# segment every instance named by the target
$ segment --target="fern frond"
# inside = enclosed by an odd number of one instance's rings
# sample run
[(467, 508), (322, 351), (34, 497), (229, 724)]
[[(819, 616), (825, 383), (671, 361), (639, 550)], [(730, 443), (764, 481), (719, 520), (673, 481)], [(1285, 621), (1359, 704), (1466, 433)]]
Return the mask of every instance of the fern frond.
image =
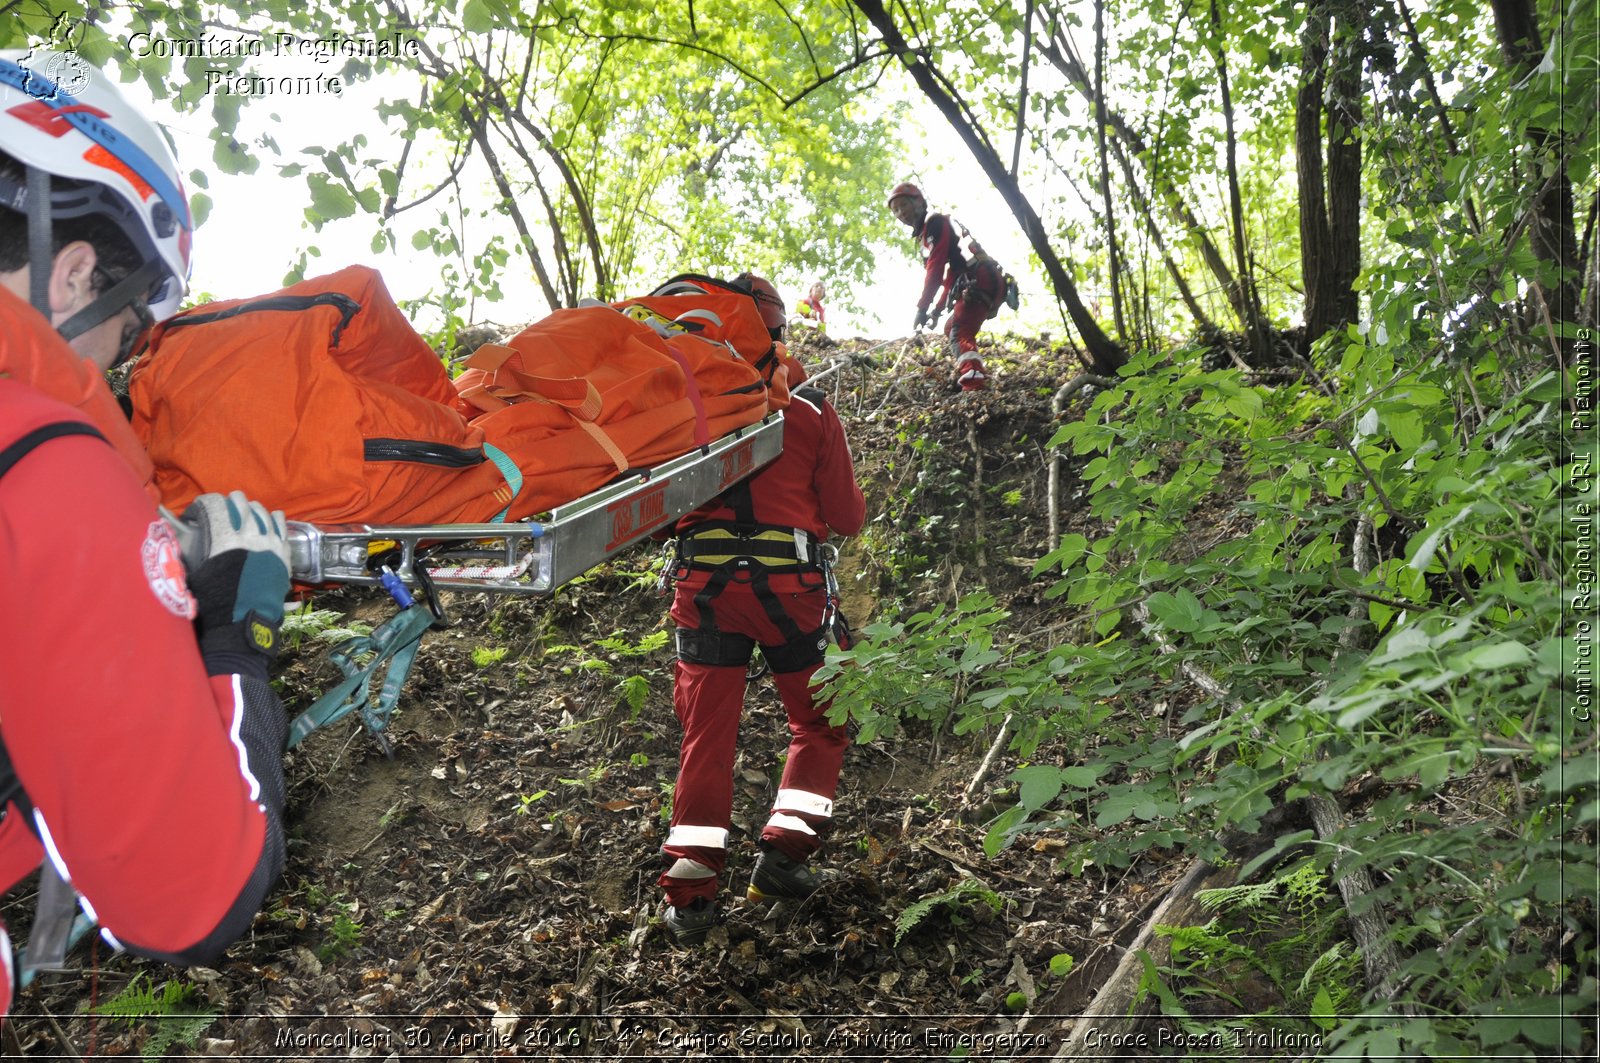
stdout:
[(139, 973), (116, 995), (93, 1009), (94, 1014), (121, 1019), (139, 1019), (158, 1013), (161, 1005), (154, 988), (146, 984), (144, 973)]
[(906, 908), (896, 920), (896, 935), (894, 943), (897, 947), (905, 935), (913, 929), (936, 907), (946, 904), (957, 904), (970, 897), (983, 902), (998, 914), (1004, 906), (1003, 899), (994, 891), (985, 886), (975, 878), (964, 878), (951, 890), (925, 897)]
[(1198, 901), (1206, 910), (1226, 914), (1236, 911), (1258, 908), (1273, 898), (1277, 892), (1277, 881), (1260, 882), (1203, 890), (1197, 894)]
[(217, 1019), (216, 1013), (192, 1013), (163, 1015), (141, 1049), (141, 1056), (147, 1060), (162, 1059), (173, 1045), (194, 1046), (201, 1033)]

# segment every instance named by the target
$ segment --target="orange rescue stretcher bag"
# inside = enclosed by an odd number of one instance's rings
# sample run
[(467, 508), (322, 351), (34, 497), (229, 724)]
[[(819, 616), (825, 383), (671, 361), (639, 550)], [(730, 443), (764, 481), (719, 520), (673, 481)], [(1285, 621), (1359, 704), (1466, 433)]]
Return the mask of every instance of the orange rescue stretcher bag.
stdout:
[(198, 306), (156, 327), (130, 381), (134, 428), (155, 463), (155, 485), (167, 505), (178, 513), (201, 492), (239, 490), (294, 519), (323, 523), (416, 524), (477, 523), (530, 516), (594, 490), (626, 470), (657, 464), (765, 416), (770, 401), (760, 373), (726, 344), (686, 333), (665, 335), (606, 306), (557, 311), (502, 345), (480, 348), (457, 381), (399, 311), (375, 270), (353, 266), (261, 298)]

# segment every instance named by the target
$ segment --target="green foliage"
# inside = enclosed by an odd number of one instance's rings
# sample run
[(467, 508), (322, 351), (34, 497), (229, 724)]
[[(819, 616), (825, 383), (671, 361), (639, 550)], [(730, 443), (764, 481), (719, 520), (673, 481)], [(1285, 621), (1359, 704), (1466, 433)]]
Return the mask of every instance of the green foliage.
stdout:
[(347, 622), (344, 614), (337, 610), (317, 609), (308, 601), (300, 603), (294, 608), (286, 610), (280, 629), (280, 637), (289, 648), (298, 649), (305, 638), (336, 645), (352, 638), (371, 635), (371, 625), (360, 621)]
[(507, 647), (489, 647), (479, 646), (472, 649), (471, 654), (473, 662), (478, 668), (486, 668), (498, 663), (505, 658), (508, 652)]
[(882, 511), (873, 517), (862, 535), (866, 548), (885, 567), (886, 583), (898, 591), (937, 578), (941, 572), (939, 561), (968, 557), (972, 552), (971, 538), (965, 531), (971, 504), (970, 476), (963, 454), (947, 453), (929, 429), (931, 413), (908, 411), (896, 438), (901, 448), (888, 462), (884, 471), (889, 483)]
[[(1101, 539), (1071, 538), (1045, 562), (1063, 572), (1052, 593), (1092, 615), (1135, 619), (1142, 599), (1149, 639), (1103, 647), (1082, 666), (1183, 679), (1183, 664), (1221, 679), (1229, 699), (1203, 698), (1176, 721), (1180, 735), (1139, 734), (1078, 767), (1031, 766), (1018, 773), (1021, 801), (1003, 827), (1068, 825), (1085, 817), (1116, 835), (1083, 843), (1081, 858), (1105, 860), (1148, 843), (1179, 843), (1217, 859), (1217, 833), (1258, 829), (1263, 815), (1283, 799), (1335, 794), (1364, 776), (1389, 783), (1382, 801), (1315, 848), (1305, 867), (1327, 869), (1335, 858), (1377, 871), (1380, 885), (1367, 901), (1388, 910), (1406, 959), (1401, 974), (1412, 1005), (1461, 1014), (1530, 995), (1556, 1008), (1564, 986), (1593, 985), (1571, 968), (1540, 965), (1552, 939), (1572, 930), (1573, 876), (1593, 876), (1594, 861), (1570, 802), (1587, 784), (1568, 759), (1581, 734), (1561, 704), (1570, 664), (1555, 573), (1567, 569), (1560, 503), (1592, 505), (1592, 484), (1574, 496), (1557, 434), (1560, 382), (1548, 374), (1519, 385), (1488, 363), (1410, 362), (1392, 337), (1379, 348), (1360, 338), (1346, 345), (1331, 395), (1242, 387), (1231, 373), (1199, 373), (1182, 363), (1145, 360), (1136, 381), (1103, 392), (1084, 421), (1063, 427), (1056, 442), (1085, 457), (1091, 508), (1109, 530)], [(1409, 1050), (1434, 1053), (1481, 1035), (1467, 1019), (1433, 1021)], [(1231, 936), (1175, 941), (1211, 965), (1264, 960), (1258, 948), (1230, 953)], [(1366, 517), (1376, 551), (1368, 572), (1354, 567), (1349, 538)], [(1345, 1004), (1312, 996), (1298, 1007), (1330, 1024)], [(1366, 1037), (1373, 1020), (1349, 1019), (1339, 1036)], [(1463, 418), (1462, 395), (1481, 409)], [(1363, 630), (1379, 635), (1367, 650)]]
[(996, 648), (996, 637), (1009, 616), (986, 591), (963, 596), (953, 608), (940, 604), (902, 620), (885, 620), (863, 627), (850, 650), (831, 650), (817, 678), (833, 701), (829, 715), (833, 722), (854, 721), (859, 743), (893, 735), (905, 720), (919, 721), (937, 730), (949, 726), (958, 735), (995, 725), (1014, 713), (1020, 729), (1017, 744), (1026, 754), (1045, 736), (1086, 731), (1107, 720), (1111, 712), (1099, 699), (1110, 694), (1114, 687), (1092, 683), (1068, 685), (1080, 666), (1075, 651), (1018, 647)]
[(976, 879), (971, 877), (961, 879), (952, 889), (924, 897), (905, 908), (896, 919), (896, 935), (894, 941), (896, 946), (932, 912), (939, 907), (948, 907), (958, 912), (966, 905), (980, 903), (988, 907), (991, 912), (998, 914), (1004, 906), (1004, 901), (999, 895)]
[(326, 963), (342, 957), (360, 945), (364, 925), (352, 920), (344, 907), (340, 905), (340, 910), (336, 911), (326, 937), (317, 951), (318, 958)]
[(194, 1047), (201, 1033), (218, 1018), (215, 1012), (199, 1009), (199, 987), (177, 979), (168, 980), (157, 987), (146, 980), (146, 976), (141, 971), (120, 992), (94, 1009), (94, 1014), (121, 1020), (132, 1030), (146, 1024), (150, 1027), (141, 1049), (142, 1058), (149, 1060), (164, 1058), (173, 1046)]
[[(564, 671), (593, 672), (609, 677), (615, 675), (617, 663), (653, 657), (666, 645), (671, 637), (670, 631), (661, 630), (647, 633), (635, 642), (619, 631), (594, 643), (606, 656), (591, 655), (584, 647), (570, 644), (553, 645), (545, 649), (547, 655), (569, 655), (577, 658), (576, 664), (564, 667)], [(614, 685), (619, 704), (628, 708), (631, 718), (637, 718), (646, 706), (650, 689), (650, 677), (659, 671), (653, 668), (643, 668), (621, 676)]]
[[(282, 32), (303, 40), (349, 35), (353, 18), (372, 38), (414, 40), (420, 46), (391, 57), (342, 57), (319, 71), (379, 97), (371, 113), (406, 147), (397, 159), (389, 137), (369, 137), (357, 123), (331, 122), (318, 143), (282, 145), (266, 134), (249, 143), (238, 137), (240, 109), (271, 103), (204, 89), (206, 68), (269, 76), (281, 72), (270, 56), (189, 60), (117, 47), (105, 24), (93, 28), (90, 52), (184, 109), (210, 108), (216, 121), (211, 165), (224, 173), (256, 172), (264, 165), (306, 182), (305, 223), (315, 231), (340, 218), (367, 218), (375, 254), (405, 246), (440, 257), (440, 284), (424, 302), (437, 304), (447, 339), (479, 302), (502, 300), (501, 278), (511, 271), (535, 274), (551, 307), (641, 290), (681, 269), (758, 270), (794, 287), (814, 272), (865, 281), (873, 268), (870, 234), (881, 225), (880, 194), (892, 181), (898, 104), (868, 103), (830, 68), (850, 66), (858, 39), (835, 16), (795, 21), (771, 5), (745, 2), (717, 12), (618, 4), (537, 5), (524, 9), (491, 0), (462, 5), (435, 3), (406, 10), (324, 3), (237, 11), (229, 26), (273, 41)], [(203, 39), (205, 14), (188, 3), (148, 4), (121, 20), (161, 41)], [(796, 69), (791, 59), (803, 52), (812, 62)]]
[(1342, 939), (1342, 910), (1326, 887), (1326, 874), (1309, 864), (1268, 881), (1208, 891), (1200, 895), (1201, 904), (1217, 916), (1201, 926), (1156, 927), (1156, 933), (1170, 942), (1170, 964), (1146, 974), (1143, 991), (1161, 998), (1167, 1015), (1180, 1021), (1186, 1033), (1201, 1043), (1236, 1042), (1238, 1029), (1259, 1031), (1258, 1044), (1275, 1032), (1295, 1033), (1303, 1044), (1330, 1031), (1359, 1007), (1360, 956)]

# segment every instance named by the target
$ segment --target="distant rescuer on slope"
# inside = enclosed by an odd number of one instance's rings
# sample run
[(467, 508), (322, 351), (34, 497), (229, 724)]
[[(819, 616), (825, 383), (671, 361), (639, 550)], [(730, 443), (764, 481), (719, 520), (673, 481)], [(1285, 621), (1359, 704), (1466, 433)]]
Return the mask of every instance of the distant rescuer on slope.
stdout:
[[(282, 518), (237, 495), (197, 498), (176, 534), (144, 489), (151, 468), (100, 373), (124, 357), (144, 324), (175, 309), (186, 287), (192, 224), (175, 163), (160, 130), (129, 107), (103, 74), (74, 56), (0, 52), (0, 253), (0, 579), (13, 601), (0, 615), (0, 889), (8, 889), (43, 864), (39, 903), (29, 943), (29, 961), (56, 960), (80, 898), (111, 944), (183, 966), (211, 962), (247, 928), (282, 870), (285, 714), (266, 681), (289, 581)], [(0, 1015), (9, 1008), (15, 982), (10, 942), (0, 928)]]
[[(840, 420), (820, 390), (798, 386), (804, 370), (784, 353), (793, 399), (785, 412), (783, 453), (775, 463), (679, 521), (671, 617), (677, 626), (674, 707), (684, 731), (669, 833), (662, 850), (670, 864), (658, 880), (667, 895), (666, 925), (680, 944), (700, 944), (715, 923), (719, 874), (725, 869), (733, 793), (733, 770), (749, 662), (758, 644), (787, 711), (791, 739), (779, 787), (765, 829), (746, 897), (756, 904), (805, 898), (816, 890), (824, 877), (805, 865), (826, 834), (848, 738), (844, 727), (831, 726), (810, 682), (822, 662), (835, 607), (829, 576), (828, 534), (853, 535), (863, 527), (866, 507)], [(770, 329), (783, 323), (783, 304), (766, 280), (752, 277), (752, 286), (773, 296), (759, 301)]]
[(903, 182), (890, 191), (887, 204), (892, 215), (912, 229), (912, 235), (919, 240), (925, 264), (925, 281), (918, 303), (914, 329), (934, 326), (946, 307), (951, 311), (944, 330), (956, 348), (956, 381), (963, 391), (986, 389), (989, 380), (977, 352), (976, 336), (980, 328), (994, 313), (1006, 294), (1004, 276), (996, 264), (973, 243), (974, 258), (969, 261), (960, 248), (953, 220), (947, 214), (929, 214), (925, 198), (917, 185)]

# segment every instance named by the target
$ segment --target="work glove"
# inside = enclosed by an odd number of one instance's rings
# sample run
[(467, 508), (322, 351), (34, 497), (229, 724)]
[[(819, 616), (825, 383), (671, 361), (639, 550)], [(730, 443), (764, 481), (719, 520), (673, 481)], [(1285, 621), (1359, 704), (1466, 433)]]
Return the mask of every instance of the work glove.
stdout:
[(922, 329), (927, 322), (927, 309), (919, 306), (914, 323), (913, 332)]
[(216, 493), (199, 496), (183, 514), (177, 529), (191, 591), (197, 602), (202, 654), (217, 650), (248, 650), (274, 658), (289, 584), (289, 556), (283, 512), (270, 512), (238, 491), (225, 496)]
[(942, 302), (933, 308), (929, 317), (928, 326), (931, 330), (937, 328), (939, 318), (943, 313), (945, 308)]

